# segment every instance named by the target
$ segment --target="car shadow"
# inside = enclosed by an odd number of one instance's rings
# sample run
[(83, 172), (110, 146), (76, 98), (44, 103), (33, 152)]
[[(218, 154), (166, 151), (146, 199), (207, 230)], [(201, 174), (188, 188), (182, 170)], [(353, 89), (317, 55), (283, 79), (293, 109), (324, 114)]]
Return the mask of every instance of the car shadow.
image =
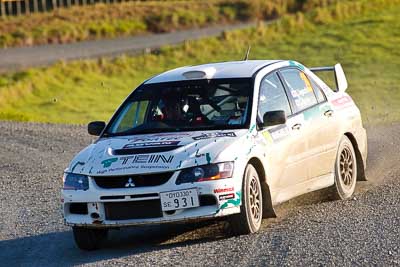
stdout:
[(96, 251), (82, 251), (75, 246), (73, 238), (72, 231), (64, 231), (41, 234), (0, 241), (0, 266), (4, 264), (13, 266), (17, 265), (42, 266), (54, 265), (61, 266), (68, 266), (82, 264), (93, 263), (104, 260), (116, 259), (127, 256), (132, 256), (144, 253), (180, 247), (199, 243), (216, 241), (228, 238), (232, 236), (228, 230), (227, 224), (223, 221), (204, 221), (200, 222), (187, 224), (168, 224), (126, 228), (119, 230), (112, 230), (107, 241), (103, 245), (101, 249)]

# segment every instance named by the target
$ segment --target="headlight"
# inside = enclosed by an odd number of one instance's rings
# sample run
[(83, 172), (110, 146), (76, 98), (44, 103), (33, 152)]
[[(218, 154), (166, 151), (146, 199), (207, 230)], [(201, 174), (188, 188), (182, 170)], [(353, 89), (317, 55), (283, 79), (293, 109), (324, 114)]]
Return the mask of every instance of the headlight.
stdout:
[(66, 173), (65, 173), (63, 177), (63, 189), (66, 190), (88, 190), (89, 188), (88, 176), (80, 174)]
[(182, 170), (179, 175), (176, 181), (176, 184), (189, 183), (214, 180), (220, 179), (231, 178), (233, 174), (233, 162), (223, 162), (223, 163), (203, 165), (190, 168)]

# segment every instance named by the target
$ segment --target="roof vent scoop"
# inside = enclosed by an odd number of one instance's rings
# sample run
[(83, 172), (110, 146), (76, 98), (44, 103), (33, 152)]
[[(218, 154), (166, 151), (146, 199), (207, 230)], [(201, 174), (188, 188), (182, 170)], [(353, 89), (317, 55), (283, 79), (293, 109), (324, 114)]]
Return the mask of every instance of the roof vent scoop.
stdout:
[(207, 69), (200, 70), (196, 70), (184, 72), (182, 75), (187, 79), (208, 79), (212, 78), (216, 71), (216, 69), (214, 68), (205, 68)]

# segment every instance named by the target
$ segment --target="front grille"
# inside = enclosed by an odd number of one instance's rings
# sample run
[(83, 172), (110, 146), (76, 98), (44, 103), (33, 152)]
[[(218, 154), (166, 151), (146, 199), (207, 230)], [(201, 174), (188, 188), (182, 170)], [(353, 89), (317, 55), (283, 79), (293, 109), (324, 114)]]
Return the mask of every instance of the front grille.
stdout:
[[(157, 194), (159, 193), (151, 193), (147, 194), (140, 194), (132, 195), (128, 196), (132, 199), (137, 198), (147, 198), (152, 197), (152, 198), (160, 196)], [(101, 196), (100, 199), (103, 200), (112, 200), (121, 199), (125, 199), (126, 196), (124, 195), (118, 195), (116, 196)]]
[(107, 220), (120, 220), (139, 219), (158, 218), (162, 217), (161, 205), (159, 199), (155, 199), (153, 200), (136, 201), (124, 202), (116, 202), (104, 203), (105, 212)]
[[(170, 179), (174, 172), (163, 172), (165, 173), (133, 175), (119, 176), (92, 177), (95, 182), (99, 187), (107, 189), (120, 188), (137, 187), (156, 186), (161, 185), (165, 183)], [(129, 179), (131, 179), (131, 183), (129, 183)]]

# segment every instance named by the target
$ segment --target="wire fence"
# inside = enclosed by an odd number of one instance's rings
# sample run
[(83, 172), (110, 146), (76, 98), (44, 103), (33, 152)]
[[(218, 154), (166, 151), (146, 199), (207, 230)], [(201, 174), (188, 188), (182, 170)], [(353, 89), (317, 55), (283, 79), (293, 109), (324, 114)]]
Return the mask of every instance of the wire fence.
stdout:
[[(132, 0), (0, 0), (0, 17), (12, 16), (16, 16), (33, 13), (44, 12), (54, 10), (60, 8), (67, 8), (73, 6), (92, 5), (96, 3), (107, 3), (105, 4), (114, 3), (127, 2)], [(136, 2), (142, 2), (138, 0), (134, 0)]]

